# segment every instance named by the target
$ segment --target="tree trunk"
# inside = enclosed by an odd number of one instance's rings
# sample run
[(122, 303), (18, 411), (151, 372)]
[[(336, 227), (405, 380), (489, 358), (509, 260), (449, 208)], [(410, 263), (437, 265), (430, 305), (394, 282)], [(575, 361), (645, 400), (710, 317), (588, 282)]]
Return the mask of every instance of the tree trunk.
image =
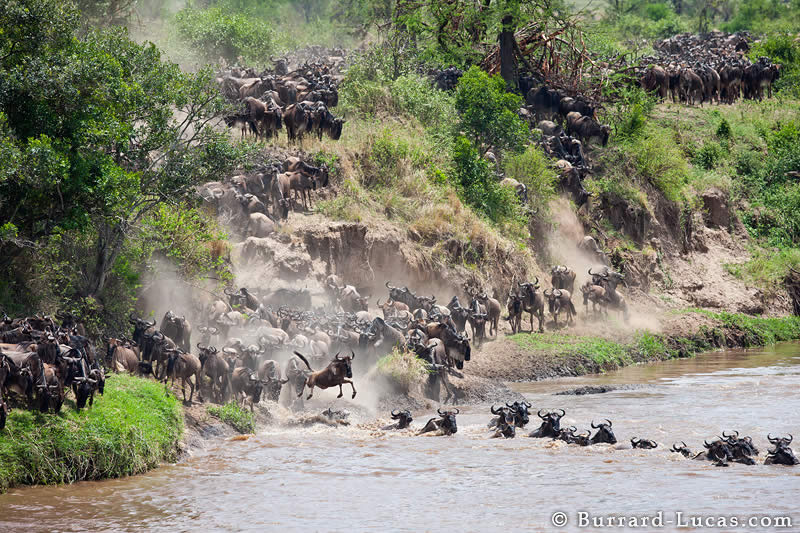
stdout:
[(514, 35), (516, 26), (513, 15), (506, 15), (502, 21), (502, 30), (499, 36), (500, 60), (500, 74), (506, 82), (508, 90), (517, 90), (519, 83), (519, 77), (515, 52), (517, 47)]
[(120, 226), (110, 227), (105, 225), (99, 230), (95, 249), (95, 259), (90, 271), (87, 275), (86, 285), (81, 294), (84, 297), (97, 297), (104, 289), (107, 277), (113, 266), (120, 252), (125, 239), (125, 232)]

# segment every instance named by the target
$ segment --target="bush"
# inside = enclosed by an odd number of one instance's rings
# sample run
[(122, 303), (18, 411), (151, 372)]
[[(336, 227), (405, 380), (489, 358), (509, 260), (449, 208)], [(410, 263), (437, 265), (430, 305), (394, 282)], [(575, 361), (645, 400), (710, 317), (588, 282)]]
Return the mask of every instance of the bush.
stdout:
[(785, 33), (776, 33), (755, 43), (749, 55), (754, 61), (759, 57), (764, 56), (781, 65), (780, 76), (774, 85), (775, 90), (795, 98), (800, 97), (800, 44), (796, 40), (794, 35)]
[(455, 106), (460, 115), (459, 120), (460, 129), (483, 154), (490, 148), (501, 151), (522, 151), (529, 137), (529, 128), (519, 117), (517, 112), (522, 102), (522, 97), (506, 91), (506, 82), (498, 75), (490, 76), (474, 65), (460, 79), (456, 89)]
[(533, 205), (544, 208), (555, 194), (555, 187), (558, 181), (558, 177), (541, 149), (535, 145), (530, 145), (525, 152), (518, 154), (510, 154), (504, 158), (503, 163), (506, 177), (512, 178), (526, 185), (528, 189), (529, 202)]
[(256, 427), (254, 414), (248, 410), (240, 407), (236, 402), (232, 401), (223, 406), (207, 405), (207, 411), (210, 415), (214, 416), (232, 427), (242, 434), (251, 433), (255, 432)]
[(433, 88), (428, 80), (415, 74), (400, 77), (391, 84), (390, 90), (395, 108), (400, 112), (417, 118), (423, 126), (450, 129), (457, 121), (453, 97), (444, 91), (440, 91)]
[(206, 9), (187, 7), (177, 13), (174, 20), (181, 38), (197, 50), (211, 63), (216, 63), (221, 57), (230, 64), (266, 65), (273, 48), (273, 33), (268, 21), (264, 19), (253, 20), (252, 16), (223, 7), (219, 6)]
[(720, 161), (725, 155), (725, 151), (721, 145), (717, 142), (711, 141), (705, 143), (695, 155), (693, 161), (694, 164), (700, 166), (706, 170), (711, 170), (715, 168)]
[(466, 137), (460, 136), (455, 140), (454, 155), (454, 167), (457, 184), (466, 203), (485, 215), (495, 223), (519, 222), (522, 217), (520, 204), (515, 192), (507, 188), (501, 187), (490, 171), (487, 160), (481, 157), (479, 153)]
[(616, 141), (624, 141), (638, 138), (642, 135), (656, 103), (655, 98), (639, 87), (625, 86), (619, 89), (611, 91), (608, 95), (614, 102), (607, 117), (614, 130)]
[(632, 143), (626, 148), (633, 157), (634, 163), (639, 173), (646, 178), (662, 192), (669, 201), (680, 202), (684, 199), (684, 188), (688, 181), (688, 166), (681, 152), (668, 132), (654, 129)]
[(377, 363), (377, 371), (408, 392), (415, 384), (421, 383), (427, 378), (428, 370), (426, 362), (418, 358), (415, 354), (408, 351), (401, 351), (394, 347), (391, 353), (381, 358)]

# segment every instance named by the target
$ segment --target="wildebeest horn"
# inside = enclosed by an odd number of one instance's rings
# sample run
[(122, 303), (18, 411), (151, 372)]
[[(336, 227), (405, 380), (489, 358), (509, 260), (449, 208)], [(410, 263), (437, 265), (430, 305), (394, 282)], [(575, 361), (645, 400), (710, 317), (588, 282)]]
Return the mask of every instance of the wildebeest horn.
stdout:
[(385, 286), (391, 290), (392, 289), (397, 288), (392, 286), (389, 283), (389, 281), (386, 281), (385, 284)]
[(704, 447), (709, 448), (711, 448), (711, 445), (706, 442), (708, 441), (704, 440)]
[(546, 288), (543, 292), (544, 295), (548, 297), (552, 294), (552, 290), (551, 289), (550, 294), (548, 294), (548, 290)]
[(729, 435), (724, 431), (723, 430), (722, 436), (726, 439), (734, 438), (738, 438), (739, 432), (735, 430), (731, 435)]
[(399, 416), (400, 412), (398, 409), (396, 414), (395, 411), (397, 410), (392, 410), (391, 412), (391, 416), (394, 417), (395, 417)]
[(355, 354), (353, 350), (351, 348), (351, 360), (355, 358)]
[(543, 410), (540, 409), (537, 413), (537, 414), (540, 418), (545, 419), (545, 418), (547, 414), (546, 411), (544, 416), (541, 414)]
[(596, 429), (600, 426), (595, 425), (595, 424), (592, 420), (591, 425), (591, 427), (594, 429)]
[(791, 444), (792, 440), (793, 442), (793, 438), (792, 434), (789, 434), (788, 444)]
[(376, 302), (377, 306), (380, 307), (381, 307), (380, 298), (378, 298)]
[(592, 273), (592, 268), (591, 266), (588, 270), (588, 274), (592, 276), (594, 276), (593, 271)]
[(444, 415), (444, 413), (442, 413), (440, 408), (437, 408), (437, 413), (440, 415)]
[(196, 345), (199, 350), (205, 350), (206, 348), (207, 347), (202, 347), (204, 346), (200, 343), (196, 343), (198, 344)]
[(514, 405), (512, 404), (508, 404), (510, 403), (506, 402), (506, 406), (510, 408), (514, 408)]
[(774, 443), (780, 439), (771, 437), (771, 434), (768, 434), (768, 438), (769, 442)]
[(533, 284), (536, 286), (540, 285), (539, 284), (539, 278), (535, 276), (535, 280)]
[(611, 427), (613, 426), (612, 422), (608, 419), (606, 419), (607, 424), (610, 428)]
[(532, 406), (533, 405), (527, 402), (523, 401), (522, 403), (528, 408), (531, 408)]
[(562, 417), (565, 416), (566, 413), (565, 412), (563, 409), (560, 409), (556, 410), (556, 412), (557, 414), (560, 410), (561, 414), (558, 416)]
[(456, 415), (460, 413), (460, 410), (457, 408), (456, 407), (454, 414)]
[(490, 408), (491, 413), (495, 415), (498, 415), (502, 413), (502, 408), (498, 409), (497, 409), (492, 405)]

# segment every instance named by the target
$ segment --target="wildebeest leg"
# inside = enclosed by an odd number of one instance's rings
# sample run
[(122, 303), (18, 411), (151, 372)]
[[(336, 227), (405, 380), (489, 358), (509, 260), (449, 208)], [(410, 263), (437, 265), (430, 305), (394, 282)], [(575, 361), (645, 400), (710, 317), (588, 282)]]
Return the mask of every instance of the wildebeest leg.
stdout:
[(341, 398), (343, 396), (342, 383), (340, 383), (339, 386), (340, 391), (337, 397), (337, 398)]
[[(302, 397), (304, 389), (307, 383), (307, 379), (304, 379), (304, 383), (303, 384), (299, 389), (299, 391), (297, 397)], [(313, 393), (313, 389), (312, 387), (312, 391)]]
[(345, 379), (344, 378), (343, 383), (347, 383), (350, 384), (353, 390), (352, 398), (355, 398), (357, 392), (352, 381)]

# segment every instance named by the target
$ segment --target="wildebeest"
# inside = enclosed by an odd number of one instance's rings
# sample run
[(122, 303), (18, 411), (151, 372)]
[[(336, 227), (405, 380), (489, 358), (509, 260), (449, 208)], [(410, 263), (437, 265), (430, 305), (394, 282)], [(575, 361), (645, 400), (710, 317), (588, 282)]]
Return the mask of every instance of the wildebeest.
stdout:
[(289, 213), (291, 204), (290, 191), (290, 178), (285, 174), (280, 174), (272, 181), (271, 192), (271, 196), (273, 204), (273, 219), (287, 220)]
[(489, 427), (494, 429), (494, 433), (493, 438), (497, 438), (501, 437), (506, 438), (514, 438), (516, 435), (516, 427), (514, 423), (514, 410), (508, 407), (502, 407), (496, 410), (493, 405), (490, 410), (492, 414), (497, 415), (490, 423)]
[(679, 453), (685, 457), (689, 458), (692, 454), (691, 450), (687, 446), (685, 442), (681, 442), (681, 446), (676, 446), (678, 445), (674, 443), (670, 451), (675, 453)]
[[(342, 384), (350, 384), (353, 390), (352, 398), (355, 398), (357, 392), (352, 381), (352, 360), (356, 357), (352, 350), (350, 356), (341, 357), (338, 352), (333, 359), (325, 369), (318, 371), (313, 370), (305, 356), (296, 351), (292, 352), (303, 361), (312, 373), (305, 378), (304, 385), (310, 389), (310, 392), (306, 399), (310, 399), (313, 395), (313, 391), (314, 387), (318, 387), (322, 390), (339, 385), (339, 393), (337, 398), (343, 397)], [(298, 397), (302, 396), (303, 390), (302, 387), (299, 392)]]
[(530, 313), (530, 321), (531, 333), (533, 330), (533, 320), (535, 315), (538, 321), (538, 332), (544, 333), (544, 312), (545, 300), (542, 294), (536, 292), (539, 286), (538, 276), (534, 282), (518, 283), (519, 288), (523, 291), (520, 297), (523, 311)]
[[(164, 379), (165, 386), (171, 376), (173, 386), (176, 377), (181, 379), (182, 384), (183, 402), (191, 404), (196, 387), (198, 390), (198, 397), (201, 403), (203, 400), (199, 388), (201, 381), (201, 363), (198, 357), (193, 354), (184, 352), (178, 349), (171, 349), (166, 351), (167, 359), (167, 367)], [(185, 396), (185, 388), (188, 381), (190, 388), (190, 395), (188, 403)], [(192, 375), (195, 379), (194, 385), (191, 380)]]
[(644, 90), (656, 93), (661, 101), (666, 99), (669, 87), (669, 83), (666, 71), (661, 67), (657, 65), (651, 65), (645, 72), (641, 80), (641, 85)]
[(767, 451), (767, 456), (764, 463), (766, 465), (771, 465), (776, 464), (788, 466), (794, 466), (800, 463), (798, 459), (794, 454), (792, 450), (789, 446), (793, 439), (792, 435), (782, 438), (774, 438), (768, 435), (768, 440), (775, 447), (772, 449)]
[(259, 403), (263, 391), (264, 383), (249, 369), (245, 367), (236, 367), (232, 372), (230, 376), (231, 390), (234, 401), (243, 405), (246, 399), (249, 399), (251, 412), (254, 412), (254, 405)]
[(216, 347), (203, 345), (198, 342), (197, 347), (200, 351), (198, 358), (201, 364), (202, 375), (208, 376), (210, 379), (211, 396), (219, 403), (224, 402), (228, 394), (229, 382), (229, 365), (219, 353)]
[(659, 445), (655, 441), (647, 439), (640, 439), (636, 437), (630, 438), (631, 442), (632, 448), (637, 449), (655, 449)]
[(137, 372), (139, 360), (138, 355), (134, 349), (119, 339), (108, 338), (107, 361), (112, 371), (116, 373), (126, 371), (132, 374)]
[(576, 277), (575, 271), (568, 267), (563, 265), (556, 265), (551, 268), (551, 284), (554, 289), (566, 289), (570, 294), (574, 293), (574, 285)]
[(191, 348), (190, 340), (191, 334), (191, 326), (184, 316), (178, 316), (170, 310), (165, 313), (160, 326), (160, 331), (175, 342), (178, 347), (185, 352), (189, 352)]
[(397, 411), (393, 410), (391, 413), (391, 418), (397, 422), (383, 427), (382, 430), (387, 430), (404, 429), (410, 426), (410, 425), (413, 420), (411, 413), (407, 410)]
[(459, 409), (444, 411), (437, 409), (437, 413), (439, 414), (439, 418), (431, 418), (417, 434), (419, 435), (430, 432), (439, 431), (444, 435), (448, 436), (457, 433), (457, 428), (456, 415), (460, 413)]
[(282, 379), (279, 366), (277, 362), (273, 360), (265, 360), (259, 365), (258, 372), (258, 377), (265, 384), (267, 397), (272, 401), (277, 402), (280, 396), (282, 386), (288, 382), (288, 379)]
[(592, 420), (591, 427), (597, 430), (595, 434), (590, 440), (591, 444), (605, 443), (612, 444), (616, 444), (617, 440), (612, 429), (612, 422), (606, 418), (606, 421), (596, 425)]
[(572, 112), (567, 115), (567, 130), (569, 134), (577, 137), (582, 142), (584, 146), (588, 146), (589, 142), (594, 139), (599, 140), (603, 147), (607, 145), (610, 134), (610, 127), (607, 125), (602, 125), (594, 119), (576, 112)]
[(691, 69), (683, 69), (680, 74), (680, 87), (681, 99), (686, 101), (690, 105), (694, 105), (695, 101), (698, 99), (702, 108), (703, 99), (705, 90), (702, 79)]
[(543, 413), (543, 410), (539, 410), (537, 414), (542, 421), (541, 426), (529, 434), (529, 437), (538, 438), (556, 438), (560, 432), (560, 420), (566, 413), (562, 408), (557, 410)]
[(567, 322), (572, 323), (576, 314), (575, 308), (571, 300), (571, 296), (570, 292), (564, 289), (553, 289), (548, 293), (547, 289), (542, 294), (547, 298), (548, 302), (549, 312), (553, 315), (555, 327), (558, 327), (558, 316), (561, 310), (565, 310), (567, 315)]
[(475, 297), (486, 307), (487, 320), (489, 327), (489, 335), (497, 336), (499, 320), (501, 313), (501, 307), (500, 303), (497, 299), (489, 297), (486, 293), (480, 293)]

